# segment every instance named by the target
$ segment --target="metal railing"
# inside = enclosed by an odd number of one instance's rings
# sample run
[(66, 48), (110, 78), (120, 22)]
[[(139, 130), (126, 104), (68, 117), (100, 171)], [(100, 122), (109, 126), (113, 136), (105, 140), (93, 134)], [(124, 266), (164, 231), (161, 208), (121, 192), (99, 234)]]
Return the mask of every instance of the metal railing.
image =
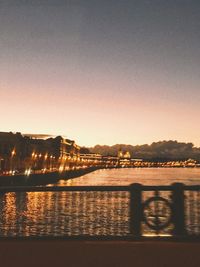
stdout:
[(168, 186), (144, 186), (140, 184), (133, 184), (129, 186), (81, 186), (53, 187), (14, 187), (0, 188), (0, 237), (54, 237), (73, 238), (136, 239), (145, 237), (192, 238), (200, 238), (200, 186), (188, 186), (178, 183)]

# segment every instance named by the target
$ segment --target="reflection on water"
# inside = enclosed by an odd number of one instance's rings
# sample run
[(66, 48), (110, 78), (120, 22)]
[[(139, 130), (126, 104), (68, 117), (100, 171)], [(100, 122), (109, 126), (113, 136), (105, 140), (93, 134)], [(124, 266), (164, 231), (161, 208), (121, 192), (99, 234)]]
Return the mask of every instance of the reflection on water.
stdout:
[(0, 198), (4, 203), (0, 217), (1, 219), (0, 225), (1, 231), (1, 236), (39, 236), (52, 235), (57, 236), (70, 235), (125, 235), (129, 233), (129, 227), (128, 223), (129, 217), (129, 192), (46, 192), (30, 193), (18, 193), (6, 194)]
[[(129, 227), (129, 192), (33, 192), (27, 193), (12, 193), (0, 194), (0, 236), (42, 236), (51, 235), (58, 236), (85, 235), (116, 235), (114, 236), (129, 235), (130, 230)], [(170, 184), (176, 181), (183, 182), (186, 184), (200, 184), (200, 169), (115, 169), (111, 170), (100, 170), (72, 180), (64, 181), (60, 181), (58, 185), (125, 185), (137, 182), (144, 184), (152, 185)], [(190, 217), (191, 221), (189, 225), (198, 231), (197, 222), (195, 218)], [(200, 211), (200, 205), (196, 203), (193, 209), (192, 202), (188, 202), (188, 212), (195, 208)], [(144, 230), (145, 234), (150, 234), (149, 230)], [(144, 199), (150, 196), (148, 194), (143, 196)], [(198, 196), (189, 196), (191, 199)]]

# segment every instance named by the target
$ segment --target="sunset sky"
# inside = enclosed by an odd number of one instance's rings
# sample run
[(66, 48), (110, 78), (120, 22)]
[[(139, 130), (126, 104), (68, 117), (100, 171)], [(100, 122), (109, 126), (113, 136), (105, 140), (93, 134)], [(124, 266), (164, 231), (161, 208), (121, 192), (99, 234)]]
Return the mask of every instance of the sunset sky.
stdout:
[(117, 143), (140, 144), (169, 139), (187, 142), (193, 142), (196, 146), (200, 146), (200, 12), (200, 0), (194, 0), (61, 0), (12, 0), (0, 0), (0, 131), (19, 131), (23, 133), (40, 133), (66, 136), (71, 139), (75, 139), (78, 144), (88, 146), (99, 144), (113, 145)]

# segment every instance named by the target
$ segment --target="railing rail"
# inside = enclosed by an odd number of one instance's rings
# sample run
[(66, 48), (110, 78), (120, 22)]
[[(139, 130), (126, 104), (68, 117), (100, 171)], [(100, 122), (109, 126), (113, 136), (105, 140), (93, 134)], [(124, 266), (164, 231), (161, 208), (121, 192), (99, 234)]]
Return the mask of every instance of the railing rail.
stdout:
[[(10, 186), (8, 187), (0, 187), (0, 193), (17, 192), (42, 192), (61, 191), (129, 191), (131, 188), (131, 186), (20, 186), (14, 187)], [(142, 185), (141, 186), (142, 191), (171, 191), (173, 185), (160, 185), (156, 186)], [(200, 185), (186, 185), (182, 184), (183, 189), (189, 191), (191, 191), (200, 190)]]

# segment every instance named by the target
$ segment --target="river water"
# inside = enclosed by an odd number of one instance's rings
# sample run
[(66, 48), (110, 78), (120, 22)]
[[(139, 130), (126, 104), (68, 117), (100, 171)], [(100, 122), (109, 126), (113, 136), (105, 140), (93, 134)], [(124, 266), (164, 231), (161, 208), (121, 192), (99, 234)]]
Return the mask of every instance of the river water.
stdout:
[(110, 169), (98, 170), (94, 172), (88, 174), (75, 179), (71, 179), (66, 181), (61, 179), (57, 185), (63, 186), (92, 185), (128, 185), (132, 183), (140, 183), (144, 185), (169, 185), (175, 182), (179, 182), (183, 183), (187, 185), (200, 185), (200, 168), (123, 168), (119, 169)]
[[(126, 236), (130, 234), (130, 229), (129, 225), (130, 219), (130, 192), (70, 192), (62, 191), (60, 192), (32, 192), (10, 193), (0, 194), (0, 236), (66, 236), (89, 235), (97, 235)], [(181, 182), (187, 185), (200, 185), (200, 168), (179, 168), (173, 169), (169, 168), (143, 168), (139, 169), (136, 168), (132, 169), (123, 169), (99, 170), (78, 178), (67, 180), (60, 180), (57, 185), (61, 186), (90, 185), (126, 185), (134, 183), (139, 183), (147, 185), (168, 185), (177, 182)], [(193, 218), (192, 221), (187, 221), (188, 229), (199, 232), (199, 221)], [(188, 206), (200, 211), (200, 207), (198, 201), (194, 206), (192, 202)], [(153, 232), (147, 229), (146, 234)], [(168, 196), (169, 201), (171, 196)]]

